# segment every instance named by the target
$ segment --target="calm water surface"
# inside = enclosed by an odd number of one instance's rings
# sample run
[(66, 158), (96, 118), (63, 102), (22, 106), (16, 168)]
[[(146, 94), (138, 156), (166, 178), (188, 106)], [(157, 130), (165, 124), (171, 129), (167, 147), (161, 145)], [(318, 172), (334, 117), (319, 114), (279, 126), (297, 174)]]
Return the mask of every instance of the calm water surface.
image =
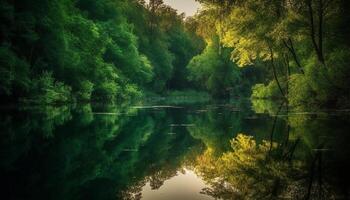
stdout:
[(94, 199), (197, 200), (216, 199), (349, 199), (350, 120), (348, 111), (322, 111), (312, 112), (298, 111), (288, 112), (284, 105), (275, 105), (270, 102), (258, 101), (252, 103), (248, 101), (241, 102), (175, 103), (164, 102), (152, 103), (139, 103), (132, 105), (108, 105), (92, 104), (54, 107), (2, 107), (0, 115), (0, 142), (1, 158), (0, 171), (1, 193), (2, 199)]

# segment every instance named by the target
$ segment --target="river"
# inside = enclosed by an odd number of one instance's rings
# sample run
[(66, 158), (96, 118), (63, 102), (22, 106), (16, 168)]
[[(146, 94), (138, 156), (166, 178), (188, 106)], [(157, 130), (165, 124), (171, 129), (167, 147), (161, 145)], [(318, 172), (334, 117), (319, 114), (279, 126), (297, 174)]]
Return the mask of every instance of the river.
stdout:
[(327, 110), (312, 112), (288, 111), (285, 105), (277, 105), (272, 102), (242, 100), (227, 102), (223, 101), (185, 102), (172, 101), (109, 105), (101, 104), (91, 104), (59, 106), (12, 106), (2, 107), (0, 111), (1, 189), (2, 199), (131, 199), (163, 200), (226, 199), (349, 199), (349, 193), (350, 124), (349, 120), (350, 112), (346, 110)]

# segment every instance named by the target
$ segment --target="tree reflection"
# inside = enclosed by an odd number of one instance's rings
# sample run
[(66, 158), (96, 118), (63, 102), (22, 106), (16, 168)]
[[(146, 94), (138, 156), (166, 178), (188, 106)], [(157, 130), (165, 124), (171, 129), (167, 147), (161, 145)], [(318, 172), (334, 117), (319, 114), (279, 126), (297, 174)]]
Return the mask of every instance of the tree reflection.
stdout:
[[(349, 188), (347, 181), (350, 177), (347, 168), (349, 164), (348, 160), (349, 150), (346, 145), (350, 138), (346, 133), (350, 129), (348, 117), (340, 112), (316, 112), (310, 113), (288, 112), (288, 106), (280, 113), (281, 107), (269, 113), (273, 116), (270, 119), (273, 124), (270, 136), (266, 135), (265, 140), (256, 140), (255, 137), (244, 134), (238, 134), (231, 142), (231, 149), (220, 155), (216, 154), (215, 145), (207, 146), (207, 150), (197, 159), (196, 170), (210, 186), (201, 192), (219, 199), (347, 199)], [(283, 122), (285, 128), (276, 129), (277, 122)]]
[[(350, 156), (347, 148), (350, 137), (345, 130), (350, 130), (348, 116), (335, 113), (285, 113), (285, 109), (271, 108), (270, 116), (255, 114), (251, 112), (237, 112), (237, 106), (210, 106), (192, 109), (139, 109), (125, 105), (93, 105), (88, 104), (58, 107), (24, 108), (20, 111), (3, 112), (0, 117), (1, 138), (0, 145), (2, 158), (0, 166), (5, 195), (15, 199), (80, 199), (140, 199), (142, 188), (148, 183), (153, 190), (159, 189), (165, 181), (176, 175), (182, 168), (193, 169), (211, 186), (201, 192), (219, 199), (326, 199), (347, 198), (346, 193), (349, 189), (349, 165), (346, 161)], [(171, 126), (175, 124), (191, 126)], [(244, 132), (253, 135), (238, 134)]]
[[(231, 141), (231, 145), (232, 151), (227, 152), (217, 158), (213, 158), (209, 149), (205, 154), (198, 158), (197, 171), (210, 183), (211, 187), (202, 191), (217, 198), (228, 199), (269, 199), (287, 195), (282, 192), (287, 189), (286, 187), (296, 182), (290, 174), (304, 174), (302, 165), (297, 162), (290, 163), (283, 159), (276, 159), (275, 154), (271, 157), (270, 142), (265, 140), (260, 144), (256, 143), (252, 136), (248, 136), (241, 133)], [(273, 153), (277, 152), (278, 144), (273, 142), (272, 147)]]
[[(183, 124), (187, 123), (184, 111), (180, 113), (166, 109), (138, 109), (125, 105), (93, 105), (88, 104), (62, 107), (40, 108), (27, 108), (21, 111), (9, 112), (0, 116), (1, 142), (1, 175), (3, 183), (7, 183), (4, 196), (14, 199), (19, 199), (30, 196), (26, 199), (107, 199), (115, 198), (122, 199), (139, 199), (142, 186), (149, 181), (153, 189), (160, 188), (164, 181), (174, 176), (181, 167), (198, 155), (197, 148), (201, 149), (202, 144), (187, 133), (185, 128), (171, 130), (171, 124)], [(13, 188), (21, 192), (13, 193)], [(168, 134), (174, 130), (177, 134)]]

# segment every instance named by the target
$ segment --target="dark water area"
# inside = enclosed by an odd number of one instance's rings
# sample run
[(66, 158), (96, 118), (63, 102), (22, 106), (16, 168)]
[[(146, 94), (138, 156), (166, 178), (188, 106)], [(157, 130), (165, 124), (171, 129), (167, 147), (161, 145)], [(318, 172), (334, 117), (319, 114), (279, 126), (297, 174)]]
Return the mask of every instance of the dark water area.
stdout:
[(0, 147), (1, 153), (0, 176), (2, 199), (149, 199), (154, 200), (191, 199), (349, 199), (350, 119), (350, 112), (345, 110), (337, 111), (298, 112), (294, 111), (287, 112), (286, 107), (267, 102), (251, 102), (247, 101), (234, 102), (170, 103), (165, 102), (149, 103), (138, 103), (131, 105), (74, 105), (54, 107), (49, 106), (33, 107), (2, 107), (0, 111)]

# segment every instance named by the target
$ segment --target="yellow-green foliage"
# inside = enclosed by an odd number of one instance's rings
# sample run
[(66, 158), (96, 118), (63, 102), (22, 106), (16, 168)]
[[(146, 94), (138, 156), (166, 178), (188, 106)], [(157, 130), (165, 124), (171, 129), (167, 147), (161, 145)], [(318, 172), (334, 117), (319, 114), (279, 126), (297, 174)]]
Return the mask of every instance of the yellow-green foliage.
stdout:
[[(281, 83), (281, 89), (276, 90), (276, 86), (259, 84), (252, 88), (252, 98), (276, 98), (276, 91), (281, 91), (289, 100), (292, 105), (308, 107), (314, 105), (325, 107), (345, 107), (349, 105), (349, 72), (350, 55), (348, 38), (349, 30), (344, 28), (348, 25), (349, 17), (348, 13), (349, 4), (344, 1), (331, 1), (324, 5), (321, 1), (292, 0), (287, 3), (283, 1), (268, 1), (248, 0), (240, 1), (198, 0), (204, 3), (202, 14), (218, 19), (212, 29), (220, 36), (220, 40), (224, 46), (232, 48), (232, 59), (240, 66), (251, 66), (261, 62), (272, 64), (274, 71), (270, 70), (268, 74), (264, 74), (265, 80), (260, 81), (266, 83), (266, 79), (279, 79)], [(289, 75), (292, 75), (289, 81), (290, 89), (285, 83)], [(310, 27), (315, 33), (310, 34)]]
[(290, 76), (289, 85), (289, 93), (288, 97), (289, 101), (292, 106), (301, 106), (305, 107), (310, 106), (312, 107), (317, 106), (336, 106), (334, 105), (326, 105), (330, 102), (338, 103), (339, 107), (346, 105), (346, 100), (349, 96), (347, 91), (350, 83), (348, 77), (349, 71), (348, 67), (350, 53), (342, 49), (330, 52), (325, 66), (318, 62), (316, 58), (314, 57), (309, 58), (305, 66), (305, 75), (299, 74), (294, 74)]
[(240, 72), (238, 68), (235, 64), (230, 61), (230, 49), (220, 47), (217, 37), (215, 37), (211, 40), (210, 40), (206, 48), (203, 53), (199, 55), (194, 57), (190, 62), (187, 67), (189, 71), (189, 79), (195, 83), (200, 89), (209, 91), (210, 94), (217, 97), (221, 97), (229, 95), (230, 90), (234, 90), (237, 86), (241, 79)]
[(256, 84), (252, 89), (252, 98), (260, 99), (264, 99), (275, 98), (279, 97), (280, 95), (278, 88), (278, 87), (275, 81), (271, 81), (268, 85), (260, 84)]
[(252, 109), (253, 109), (255, 113), (270, 113), (268, 114), (273, 115), (278, 112), (278, 106), (275, 101), (274, 101), (267, 99), (263, 99), (253, 98), (252, 100), (251, 98), (252, 105)]
[(317, 103), (312, 100), (315, 93), (310, 86), (310, 84), (308, 81), (306, 76), (301, 74), (295, 74), (291, 76), (290, 75), (289, 86), (289, 91), (288, 98), (290, 105), (295, 106), (307, 105), (311, 105)]
[(238, 134), (238, 136), (230, 141), (232, 150), (225, 153), (221, 156), (217, 157), (212, 154), (213, 150), (209, 148), (203, 155), (198, 158), (197, 162), (196, 169), (214, 188), (213, 190), (219, 193), (213, 193), (220, 195), (217, 197), (233, 197), (239, 199), (257, 199), (266, 195), (266, 198), (269, 199), (274, 195), (273, 192), (277, 179), (279, 184), (285, 186), (293, 181), (293, 176), (290, 175), (291, 170), (301, 170), (300, 166), (294, 164), (294, 169), (287, 167), (291, 164), (284, 159), (271, 158), (273, 151), (277, 150), (279, 144), (264, 141), (260, 144), (257, 144), (253, 137), (243, 134)]

